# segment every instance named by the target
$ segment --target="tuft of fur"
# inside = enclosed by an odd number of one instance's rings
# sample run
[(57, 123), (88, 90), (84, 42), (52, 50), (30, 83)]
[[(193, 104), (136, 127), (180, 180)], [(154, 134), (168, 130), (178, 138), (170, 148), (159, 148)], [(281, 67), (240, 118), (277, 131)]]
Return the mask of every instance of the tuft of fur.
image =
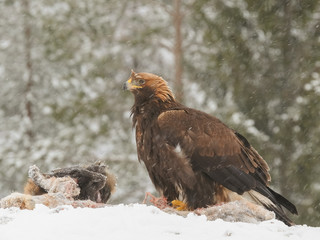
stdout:
[(34, 209), (36, 203), (32, 197), (31, 195), (24, 194), (15, 192), (8, 196), (1, 199), (0, 202), (0, 208), (5, 208), (16, 207), (22, 209), (27, 209), (31, 210)]
[[(62, 193), (69, 198), (75, 197), (79, 195), (80, 193), (80, 189), (74, 179), (69, 176), (59, 177), (46, 177), (45, 175), (41, 174), (40, 169), (36, 166), (34, 165), (29, 168), (29, 175), (30, 179), (28, 180), (29, 184), (31, 181), (34, 182), (28, 185), (30, 186), (32, 190), (35, 190), (36, 195), (40, 195), (36, 187), (32, 187), (35, 185), (41, 190), (39, 191), (44, 191), (47, 193)], [(29, 191), (29, 186), (28, 188), (24, 187), (28, 192), (24, 192), (27, 194), (31, 194), (33, 192)]]
[(275, 214), (261, 206), (251, 203), (248, 201), (241, 200), (239, 201), (233, 201), (225, 203), (219, 205), (209, 206), (211, 207), (197, 209), (193, 211), (180, 211), (171, 207), (169, 207), (162, 209), (164, 212), (178, 215), (186, 217), (191, 213), (198, 215), (202, 215), (206, 216), (208, 221), (213, 221), (219, 219), (229, 222), (237, 222), (258, 223), (264, 221), (271, 220), (275, 218)]
[(47, 193), (44, 189), (34, 183), (34, 181), (29, 178), (26, 183), (24, 187), (24, 192), (25, 194), (34, 195), (41, 195)]
[(67, 197), (62, 193), (49, 193), (41, 195), (32, 196), (27, 194), (17, 193), (15, 192), (4, 198), (0, 200), (0, 208), (8, 208), (15, 207), (19, 208), (23, 210), (24, 209), (33, 210), (37, 204), (42, 204), (50, 208), (55, 208), (59, 206), (66, 205), (70, 205), (74, 207), (79, 207), (83, 208), (86, 207), (93, 208), (97, 208), (107, 206), (103, 203), (99, 203), (89, 200), (77, 200), (71, 199)]

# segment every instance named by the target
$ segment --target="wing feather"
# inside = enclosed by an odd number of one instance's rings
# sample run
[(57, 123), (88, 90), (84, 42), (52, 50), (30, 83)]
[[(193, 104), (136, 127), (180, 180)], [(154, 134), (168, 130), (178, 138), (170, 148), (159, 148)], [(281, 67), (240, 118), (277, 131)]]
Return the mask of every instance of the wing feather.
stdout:
[(267, 185), (270, 180), (269, 169), (268, 165), (243, 136), (229, 128), (218, 119), (205, 113), (192, 109), (186, 108), (167, 111), (160, 114), (158, 121), (161, 133), (166, 137), (168, 143), (175, 147), (179, 144), (184, 153), (190, 160), (194, 171), (200, 171), (206, 174), (215, 181), (231, 190), (241, 194), (245, 191), (256, 188), (258, 182)]

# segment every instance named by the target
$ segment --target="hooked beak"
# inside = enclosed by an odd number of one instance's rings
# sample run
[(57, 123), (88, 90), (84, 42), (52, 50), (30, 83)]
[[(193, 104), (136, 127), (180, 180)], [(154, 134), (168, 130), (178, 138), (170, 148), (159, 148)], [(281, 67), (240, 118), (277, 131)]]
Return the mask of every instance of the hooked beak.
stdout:
[(125, 90), (133, 91), (133, 90), (142, 88), (142, 86), (136, 85), (133, 83), (132, 82), (132, 78), (130, 78), (123, 84), (122, 89)]
[(132, 86), (131, 81), (132, 81), (131, 78), (123, 84), (122, 89), (123, 90), (130, 90)]

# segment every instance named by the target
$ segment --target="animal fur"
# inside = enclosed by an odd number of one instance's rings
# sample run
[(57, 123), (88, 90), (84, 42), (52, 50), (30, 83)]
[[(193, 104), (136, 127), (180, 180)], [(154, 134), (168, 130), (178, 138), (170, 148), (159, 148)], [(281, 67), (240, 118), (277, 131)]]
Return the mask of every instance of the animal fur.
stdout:
[[(100, 162), (97, 162), (86, 167), (77, 166), (73, 167), (57, 169), (47, 174), (41, 174), (39, 170), (36, 166), (31, 166), (29, 170), (29, 178), (24, 188), (24, 193), (32, 195), (40, 195), (44, 193), (57, 192), (62, 192), (66, 194), (71, 194), (72, 197), (78, 200), (87, 200), (89, 199), (95, 202), (102, 203), (106, 203), (115, 190), (116, 182), (115, 176), (108, 171), (106, 166)], [(69, 180), (69, 185), (61, 184), (67, 177)], [(74, 193), (70, 193), (70, 189), (74, 189)], [(56, 182), (56, 185), (51, 183)]]
[(84, 167), (77, 166), (68, 168), (63, 168), (54, 170), (50, 173), (46, 174), (41, 173), (38, 167), (34, 165), (29, 168), (29, 178), (24, 188), (24, 194), (20, 193), (14, 193), (0, 200), (0, 207), (4, 208), (13, 207), (18, 207), (22, 209), (33, 209), (36, 204), (43, 204), (51, 208), (61, 205), (71, 205), (75, 207), (100, 207), (105, 205), (113, 192), (115, 191), (116, 181), (114, 175), (110, 173), (105, 165), (99, 162), (94, 163), (94, 164)]

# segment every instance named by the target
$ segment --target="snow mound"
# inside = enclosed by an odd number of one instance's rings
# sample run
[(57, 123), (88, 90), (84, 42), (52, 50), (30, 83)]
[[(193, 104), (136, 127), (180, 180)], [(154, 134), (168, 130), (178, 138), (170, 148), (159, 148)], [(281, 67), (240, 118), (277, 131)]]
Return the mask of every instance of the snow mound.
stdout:
[(304, 239), (308, 240), (317, 239), (320, 235), (320, 228), (304, 226), (297, 226), (289, 227), (277, 220), (270, 220), (255, 224), (249, 223), (236, 223), (226, 222), (222, 220), (208, 221), (206, 216), (198, 216), (191, 213), (184, 217), (173, 214), (166, 213), (155, 207), (139, 204), (107, 206), (103, 208), (74, 208), (71, 206), (61, 206), (51, 209), (41, 204), (37, 204), (34, 210), (21, 210), (17, 208), (0, 209), (0, 232), (1, 240), (12, 240), (18, 239), (31, 240), (44, 239), (48, 240), (65, 239), (69, 240), (122, 239), (153, 239), (151, 240), (178, 239), (190, 240), (199, 239), (213, 239), (217, 240), (222, 239), (234, 240), (253, 239), (265, 240), (290, 239)]

